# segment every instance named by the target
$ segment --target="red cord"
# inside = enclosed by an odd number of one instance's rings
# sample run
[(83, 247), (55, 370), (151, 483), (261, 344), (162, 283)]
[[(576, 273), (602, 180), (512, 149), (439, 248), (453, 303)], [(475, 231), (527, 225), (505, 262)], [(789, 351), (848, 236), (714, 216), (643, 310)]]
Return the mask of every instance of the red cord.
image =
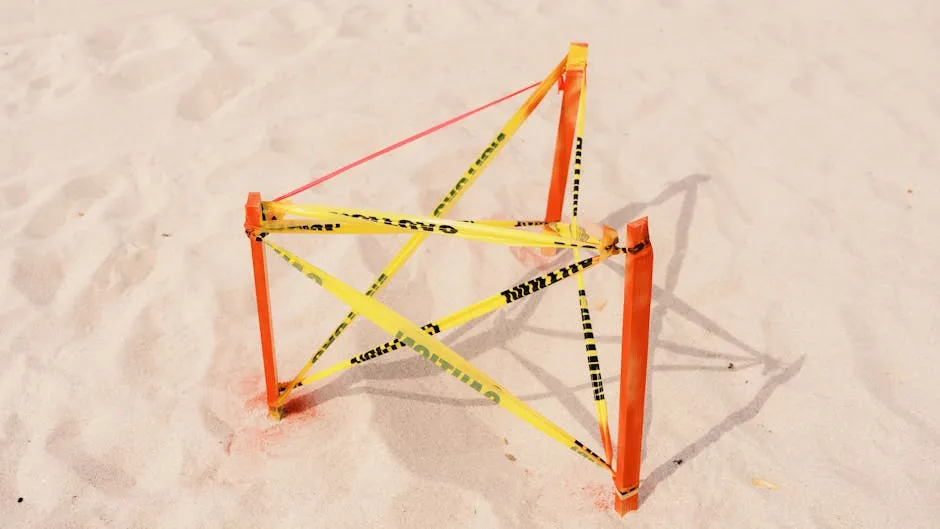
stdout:
[(342, 167), (316, 179), (273, 200), (276, 202), (286, 199), (326, 181), (348, 170), (430, 134), (488, 108), (538, 86), (541, 82), (536, 82), (526, 87), (452, 118), (423, 131), (382, 149), (374, 153)]

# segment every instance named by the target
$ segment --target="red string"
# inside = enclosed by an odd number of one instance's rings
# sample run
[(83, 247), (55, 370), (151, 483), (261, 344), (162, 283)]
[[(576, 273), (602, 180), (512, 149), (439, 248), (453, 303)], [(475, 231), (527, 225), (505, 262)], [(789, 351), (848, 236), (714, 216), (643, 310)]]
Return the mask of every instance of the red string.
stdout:
[(355, 167), (430, 134), (488, 108), (538, 86), (541, 82), (536, 82), (526, 87), (459, 115), (389, 146), (320, 177), (307, 184), (276, 198), (274, 202), (283, 200), (311, 188)]

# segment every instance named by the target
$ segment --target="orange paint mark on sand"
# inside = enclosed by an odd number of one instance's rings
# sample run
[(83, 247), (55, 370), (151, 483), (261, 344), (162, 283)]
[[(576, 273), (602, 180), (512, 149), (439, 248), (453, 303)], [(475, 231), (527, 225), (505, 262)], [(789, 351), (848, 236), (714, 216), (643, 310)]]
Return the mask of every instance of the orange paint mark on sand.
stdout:
[[(533, 268), (545, 271), (552, 269), (558, 259), (558, 255), (548, 256), (541, 255), (541, 249), (536, 247), (529, 247), (509, 246), (509, 251), (517, 261), (529, 268)], [(500, 211), (487, 217), (487, 220), (508, 220), (514, 218), (510, 214)], [(542, 226), (525, 228), (516, 228), (535, 233), (541, 233)]]
[(593, 504), (594, 508), (599, 511), (606, 512), (612, 510), (613, 504), (612, 487), (609, 485), (604, 485), (597, 483), (590, 483), (581, 487), (582, 492)]
[(521, 263), (531, 268), (535, 268), (542, 271), (546, 271), (553, 268), (553, 264), (558, 257), (557, 255), (549, 256), (541, 255), (541, 248), (525, 247), (520, 247), (510, 246), (510, 253)]
[[(550, 255), (543, 255), (542, 248), (534, 247), (522, 247), (510, 246), (510, 251), (517, 260), (528, 267), (537, 269), (541, 271), (547, 271), (572, 261), (573, 253), (568, 248), (549, 248), (555, 252)], [(578, 225), (593, 237), (599, 240), (603, 240), (605, 233), (603, 225), (581, 220)], [(580, 256), (582, 260), (593, 252), (581, 252)], [(536, 233), (542, 233), (543, 227), (533, 228)], [(570, 218), (564, 220), (570, 223)]]
[(245, 400), (245, 409), (254, 416), (263, 417), (264, 426), (246, 426), (235, 431), (224, 445), (226, 454), (236, 456), (251, 456), (270, 453), (277, 450), (279, 444), (293, 433), (307, 426), (318, 413), (312, 393), (302, 394), (288, 400), (284, 407), (284, 417), (279, 421), (273, 421), (267, 417), (267, 403), (263, 377), (255, 376), (241, 381), (238, 388), (244, 393), (251, 396)]

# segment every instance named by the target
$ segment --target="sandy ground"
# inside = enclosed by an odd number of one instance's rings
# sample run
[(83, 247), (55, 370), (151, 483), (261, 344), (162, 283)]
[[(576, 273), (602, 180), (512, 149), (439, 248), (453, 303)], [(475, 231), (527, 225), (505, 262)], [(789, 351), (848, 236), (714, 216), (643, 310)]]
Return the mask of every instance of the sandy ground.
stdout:
[[(4, 0), (0, 9), (0, 360), (0, 528), (25, 527), (758, 527), (931, 528), (940, 526), (940, 393), (937, 378), (940, 241), (940, 4), (929, 1), (809, 1), (518, 2), (175, 0)], [(656, 257), (648, 411), (640, 510), (621, 520), (612, 510), (610, 477), (405, 349), (298, 393), (289, 418), (274, 424), (265, 417), (260, 352), (242, 205), (249, 190), (270, 198), (425, 127), (546, 76), (572, 40), (590, 43), (582, 216), (618, 228), (641, 215), (649, 216)], [(568, 282), (440, 338), (570, 432), (600, 450), (580, 334), (575, 282)], [(297, 201), (427, 214), (509, 116), (521, 97), (299, 195)], [(534, 275), (505, 248), (432, 237), (379, 298), (420, 324)], [(537, 218), (543, 212), (560, 97), (553, 91), (452, 214), (452, 218)], [(276, 258), (269, 259), (281, 379), (290, 378), (340, 320), (346, 308)], [(399, 237), (298, 237), (276, 240), (363, 290), (406, 239)], [(586, 275), (613, 419), (616, 415), (622, 258)], [(324, 366), (385, 341), (381, 330), (362, 319), (343, 335), (322, 361)]]

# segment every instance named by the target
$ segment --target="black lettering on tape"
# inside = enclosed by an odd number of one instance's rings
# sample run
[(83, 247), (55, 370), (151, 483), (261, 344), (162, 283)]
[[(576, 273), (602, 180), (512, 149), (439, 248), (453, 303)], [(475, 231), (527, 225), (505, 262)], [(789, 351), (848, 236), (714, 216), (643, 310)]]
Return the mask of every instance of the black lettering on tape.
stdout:
[(414, 344), (412, 347), (414, 350), (426, 358), (430, 357), (431, 353), (427, 348), (422, 345), (418, 344)]
[[(500, 132), (495, 139), (484, 151), (472, 165), (467, 169), (467, 175), (471, 176), (476, 174), (476, 167), (481, 167), (486, 159), (495, 151), (506, 138), (505, 133)], [(436, 218), (444, 209), (456, 196), (458, 192), (462, 190), (465, 183), (469, 182), (469, 179), (462, 177), (455, 186), (445, 197), (432, 213)]]

